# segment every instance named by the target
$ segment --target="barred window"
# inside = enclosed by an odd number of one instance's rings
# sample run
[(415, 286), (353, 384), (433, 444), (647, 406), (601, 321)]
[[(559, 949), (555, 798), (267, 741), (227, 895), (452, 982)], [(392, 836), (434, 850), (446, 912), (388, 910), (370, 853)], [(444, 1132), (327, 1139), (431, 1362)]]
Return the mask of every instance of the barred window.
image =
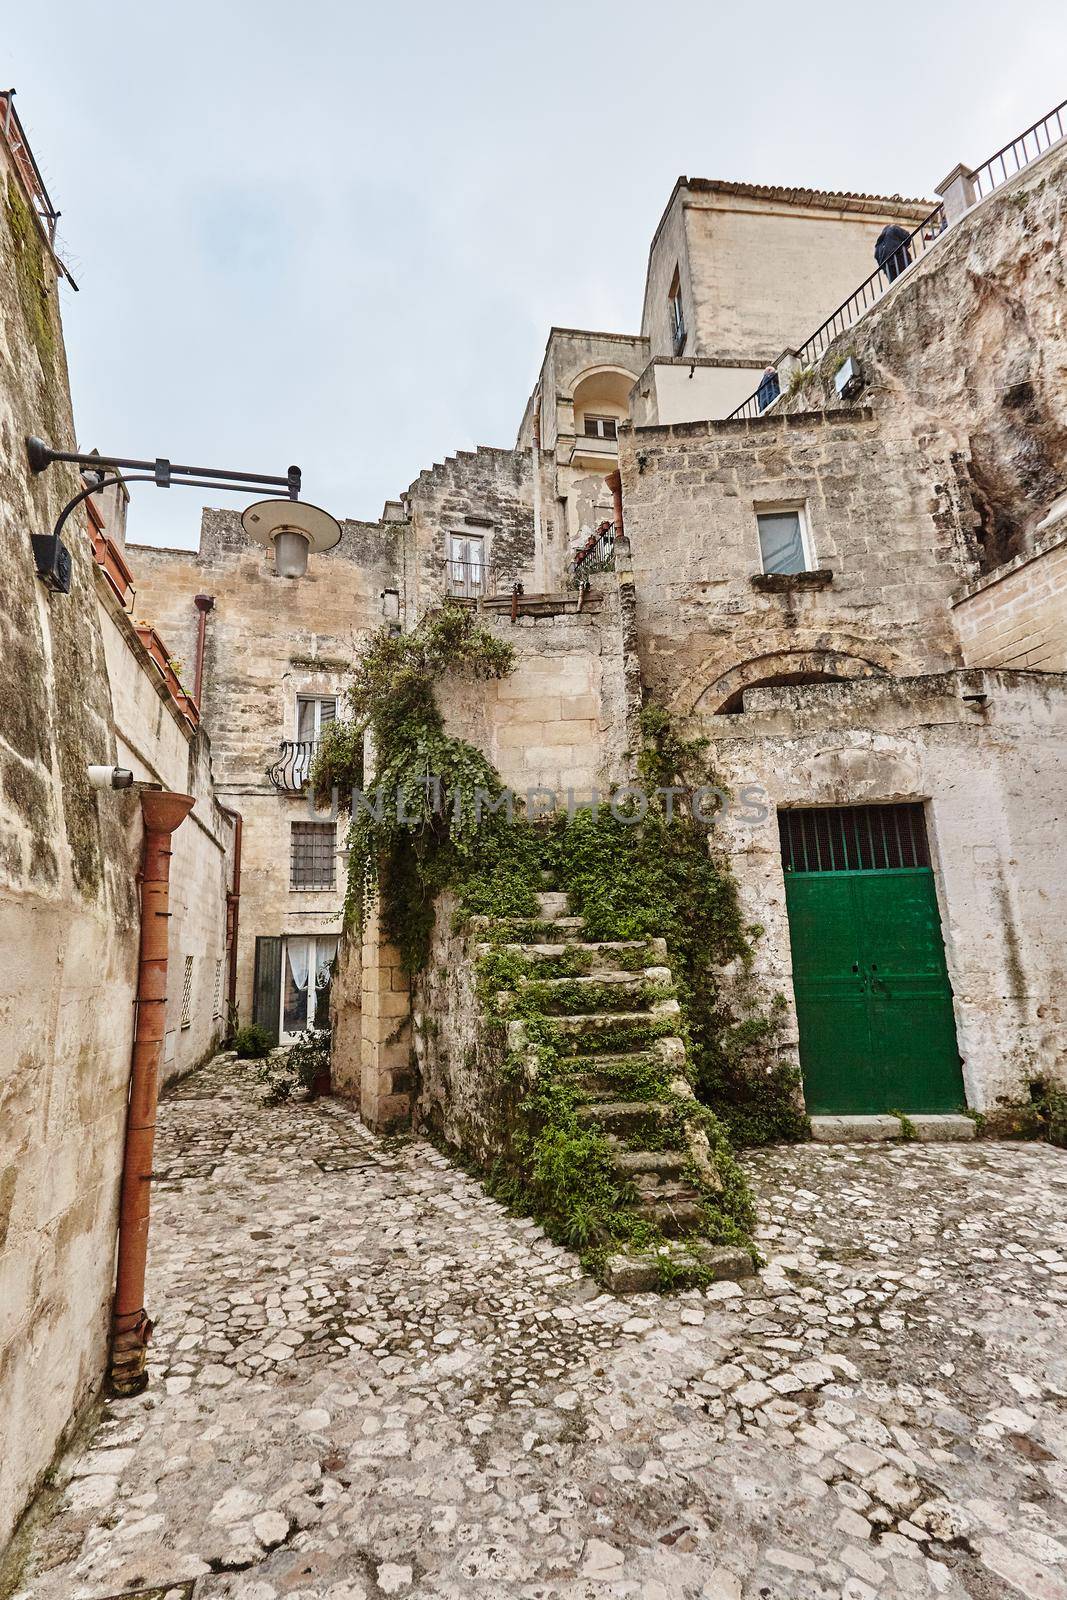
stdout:
[(194, 959), (193, 955), (187, 955), (185, 961), (181, 1013), (181, 1026), (185, 1028), (191, 1025), (193, 973)]
[(217, 1019), (222, 1013), (222, 984), (223, 962), (222, 958), (217, 958), (215, 966), (214, 998), (213, 1007), (213, 1018)]
[(335, 885), (335, 823), (301, 822), (291, 823), (291, 868), (290, 887), (297, 890), (318, 889), (333, 889)]

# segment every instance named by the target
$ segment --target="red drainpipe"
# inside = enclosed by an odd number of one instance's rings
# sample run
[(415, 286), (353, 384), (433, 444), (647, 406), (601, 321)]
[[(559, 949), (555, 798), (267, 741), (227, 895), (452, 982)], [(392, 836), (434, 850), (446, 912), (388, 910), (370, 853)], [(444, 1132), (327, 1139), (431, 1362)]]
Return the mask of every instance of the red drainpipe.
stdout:
[(607, 476), (606, 481), (613, 497), (614, 515), (616, 537), (620, 538), (624, 535), (621, 473), (616, 470)]
[(199, 594), (194, 597), (194, 603), (198, 611), (198, 626), (195, 661), (193, 697), (199, 710), (201, 706), (201, 696), (203, 677), (207, 613), (214, 608), (214, 596)]
[(227, 893), (227, 924), (229, 939), (228, 999), (231, 1008), (236, 1006), (238, 963), (238, 938), (241, 879), (242, 840), (243, 820), (241, 814), (219, 803), (219, 810), (234, 820), (234, 860), (232, 889)]
[(141, 879), (141, 919), (136, 1022), (132, 1055), (120, 1207), (117, 1274), (113, 1308), (109, 1378), (113, 1394), (138, 1394), (147, 1386), (146, 1354), (152, 1326), (144, 1307), (151, 1182), (161, 1053), (165, 1031), (169, 942), (169, 884), (172, 834), (194, 806), (194, 797), (157, 790), (141, 791), (144, 830), (143, 863)]

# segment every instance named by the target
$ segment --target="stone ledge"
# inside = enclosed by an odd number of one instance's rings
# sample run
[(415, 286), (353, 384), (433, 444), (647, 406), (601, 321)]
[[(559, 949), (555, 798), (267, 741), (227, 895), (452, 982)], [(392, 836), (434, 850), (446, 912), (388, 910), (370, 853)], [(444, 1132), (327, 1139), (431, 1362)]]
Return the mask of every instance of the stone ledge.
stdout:
[(829, 569), (818, 569), (786, 574), (772, 573), (758, 573), (751, 575), (749, 582), (752, 588), (762, 593), (781, 593), (795, 591), (815, 591), (825, 589), (831, 585), (833, 580), (833, 572)]
[[(754, 1275), (755, 1269), (750, 1253), (738, 1247), (706, 1245), (695, 1239), (685, 1239), (666, 1251), (673, 1286), (681, 1288), (710, 1275), (713, 1281), (733, 1280)], [(613, 1294), (622, 1295), (662, 1291), (661, 1274), (662, 1258), (655, 1255), (636, 1256), (620, 1254), (608, 1258), (604, 1271), (604, 1284)]]
[[(883, 1114), (866, 1116), (815, 1116), (811, 1118), (812, 1136), (817, 1143), (845, 1143), (902, 1140), (907, 1137), (900, 1116)], [(914, 1139), (919, 1142), (954, 1142), (974, 1140), (976, 1131), (973, 1119), (963, 1114), (905, 1114), (906, 1120), (914, 1131)]]

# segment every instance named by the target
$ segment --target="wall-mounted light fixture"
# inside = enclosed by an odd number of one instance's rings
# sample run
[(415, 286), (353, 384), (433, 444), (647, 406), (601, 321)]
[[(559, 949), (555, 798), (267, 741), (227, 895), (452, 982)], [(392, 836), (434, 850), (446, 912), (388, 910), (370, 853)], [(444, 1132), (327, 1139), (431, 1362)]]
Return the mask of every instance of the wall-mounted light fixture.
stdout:
[[(307, 548), (328, 549), (338, 542), (342, 534), (339, 526), (325, 511), (299, 503), (301, 472), (299, 466), (291, 466), (285, 476), (265, 475), (235, 470), (176, 465), (164, 457), (152, 461), (55, 450), (39, 437), (27, 436), (26, 445), (30, 469), (36, 476), (57, 461), (77, 465), (89, 482), (61, 511), (51, 535), (30, 535), (38, 574), (54, 593), (69, 593), (71, 570), (70, 556), (60, 536), (72, 511), (90, 496), (113, 484), (150, 481), (163, 488), (179, 485), (248, 493), (260, 493), (265, 486), (285, 489), (289, 498), (260, 502), (249, 510), (259, 512), (257, 526), (272, 529), (265, 539), (246, 524), (246, 531), (264, 543), (274, 543), (278, 571), (285, 576), (298, 576), (305, 571)], [(278, 541), (286, 534), (294, 535), (295, 540)]]

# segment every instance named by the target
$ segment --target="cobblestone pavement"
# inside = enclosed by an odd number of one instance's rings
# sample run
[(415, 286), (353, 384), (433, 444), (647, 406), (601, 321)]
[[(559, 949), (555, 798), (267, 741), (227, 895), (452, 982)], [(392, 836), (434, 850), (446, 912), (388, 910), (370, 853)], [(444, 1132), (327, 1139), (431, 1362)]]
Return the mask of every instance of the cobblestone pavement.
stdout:
[(145, 1592), (155, 1600), (368, 1600), (372, 1597), (757, 1600), (934, 1596), (1067, 1598), (1067, 1155), (1040, 1145), (779, 1148), (750, 1157), (768, 1265), (759, 1278), (667, 1299), (606, 1297), (532, 1224), (511, 1218), (423, 1142), (382, 1143), (338, 1102), (267, 1110), (243, 1069), (214, 1063), (163, 1103), (148, 1305), (159, 1321), (149, 1393), (110, 1405), (86, 1448), (63, 1463), (56, 1509), (37, 1535), (18, 1592), (26, 1600), (87, 1600)]

